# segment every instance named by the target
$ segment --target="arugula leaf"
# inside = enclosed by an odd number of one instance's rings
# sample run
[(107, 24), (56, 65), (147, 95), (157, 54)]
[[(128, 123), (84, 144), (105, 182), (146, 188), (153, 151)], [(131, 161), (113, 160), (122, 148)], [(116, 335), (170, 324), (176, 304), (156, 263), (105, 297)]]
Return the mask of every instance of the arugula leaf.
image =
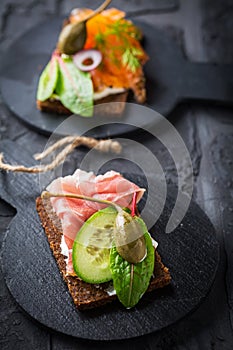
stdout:
[(73, 62), (72, 58), (61, 58), (60, 56), (58, 60), (59, 64), (59, 77), (58, 82), (56, 88), (56, 93), (58, 94), (61, 101), (64, 106), (74, 113), (83, 116), (88, 117), (93, 115), (93, 86), (91, 78), (89, 73), (83, 72), (78, 69)]
[(54, 91), (55, 90), (58, 78), (58, 66), (57, 59), (53, 56), (50, 62), (49, 62), (43, 71), (40, 77), (38, 86), (37, 95), (37, 99), (41, 101), (44, 101), (50, 98)]
[(142, 219), (138, 218), (137, 219), (143, 227), (146, 242), (147, 250), (147, 255), (145, 259), (141, 262), (136, 264), (132, 264), (123, 259), (119, 254), (116, 249), (116, 247), (112, 248), (110, 252), (110, 267), (113, 279), (114, 288), (118, 297), (120, 301), (125, 307), (130, 308), (136, 305), (142, 296), (146, 291), (149, 285), (151, 277), (153, 273), (154, 267), (154, 250), (151, 238), (148, 232), (145, 224)]

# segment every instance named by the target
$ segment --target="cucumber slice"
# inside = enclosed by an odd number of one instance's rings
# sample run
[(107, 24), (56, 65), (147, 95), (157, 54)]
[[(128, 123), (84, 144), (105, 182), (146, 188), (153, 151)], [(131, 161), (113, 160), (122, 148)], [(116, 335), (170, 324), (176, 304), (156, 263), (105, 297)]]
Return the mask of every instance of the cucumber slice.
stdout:
[(110, 281), (112, 278), (109, 261), (110, 257), (110, 249), (112, 245), (114, 225), (117, 213), (115, 209), (111, 207), (107, 207), (106, 209), (100, 210), (91, 216), (83, 225), (77, 235), (73, 246), (72, 257), (74, 271), (83, 281), (95, 284)]

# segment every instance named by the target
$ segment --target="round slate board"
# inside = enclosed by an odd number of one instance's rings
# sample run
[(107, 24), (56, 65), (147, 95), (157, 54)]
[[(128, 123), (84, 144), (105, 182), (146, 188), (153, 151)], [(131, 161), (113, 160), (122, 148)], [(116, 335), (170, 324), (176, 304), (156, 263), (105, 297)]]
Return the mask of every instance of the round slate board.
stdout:
[[(233, 65), (219, 67), (209, 64), (195, 64), (187, 61), (173, 40), (160, 31), (150, 25), (135, 21), (144, 33), (143, 45), (150, 58), (145, 67), (147, 95), (147, 105), (161, 114), (166, 116), (181, 101), (187, 99), (200, 99), (216, 101), (233, 104), (232, 87)], [(63, 22), (63, 18), (55, 18), (46, 21), (31, 29), (18, 39), (13, 44), (5, 53), (1, 61), (0, 77), (0, 85), (3, 98), (8, 107), (14, 114), (31, 127), (45, 134), (52, 133), (67, 117), (49, 113), (41, 113), (36, 107), (36, 94), (39, 77), (43, 68), (49, 60), (54, 49)], [(100, 126), (94, 136), (101, 138), (120, 135), (134, 130), (134, 126), (125, 124), (135, 124), (131, 114), (122, 124)], [(87, 130), (91, 118), (84, 118), (76, 116)], [(119, 121), (117, 117), (110, 121)]]
[[(219, 259), (219, 248), (212, 224), (200, 208), (193, 201), (182, 223), (172, 232), (166, 235), (165, 227), (174, 204), (175, 196), (168, 197), (163, 213), (156, 225), (151, 231), (152, 235), (159, 243), (158, 250), (165, 265), (169, 267), (172, 278), (171, 285), (164, 288), (145, 295), (135, 308), (127, 310), (117, 301), (110, 305), (94, 310), (79, 312), (75, 307), (60, 274), (41, 225), (35, 207), (35, 198), (39, 194), (38, 177), (26, 174), (0, 173), (0, 196), (11, 204), (17, 207), (17, 214), (11, 223), (4, 239), (2, 251), (2, 266), (7, 285), (10, 291), (22, 308), (40, 323), (57, 331), (80, 338), (103, 340), (124, 339), (143, 335), (158, 330), (175, 322), (186, 315), (197, 306), (206, 295), (210, 288), (214, 279)], [(5, 143), (0, 145), (7, 160), (13, 162), (23, 153), (17, 149), (12, 154), (12, 143)], [(145, 180), (142, 176), (134, 174), (125, 174), (128, 178), (142, 187), (146, 186)], [(25, 163), (32, 163), (32, 159), (23, 157)], [(152, 211), (146, 215), (154, 215)], [(170, 194), (174, 193), (170, 190)]]

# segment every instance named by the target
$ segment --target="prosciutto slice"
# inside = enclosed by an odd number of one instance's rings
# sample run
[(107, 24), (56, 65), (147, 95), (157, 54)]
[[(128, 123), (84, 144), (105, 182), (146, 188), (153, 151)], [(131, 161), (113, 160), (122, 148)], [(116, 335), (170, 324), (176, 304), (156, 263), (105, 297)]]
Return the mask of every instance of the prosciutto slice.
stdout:
[[(95, 198), (109, 200), (123, 207), (130, 207), (134, 193), (137, 192), (137, 203), (141, 198), (145, 190), (138, 187), (138, 186), (126, 179), (120, 174), (114, 171), (109, 171), (103, 175), (96, 176), (93, 172), (88, 172), (78, 169), (71, 175), (65, 177), (61, 177), (53, 181), (47, 188), (48, 192), (67, 194), (79, 194)], [(62, 243), (66, 245), (65, 250), (69, 252), (67, 261), (67, 275), (72, 275), (74, 274), (72, 262), (72, 251), (73, 243), (78, 232), (85, 221), (93, 214), (97, 211), (107, 206), (105, 205), (79, 199), (63, 198), (55, 197), (50, 199), (54, 211), (61, 221), (64, 238)]]

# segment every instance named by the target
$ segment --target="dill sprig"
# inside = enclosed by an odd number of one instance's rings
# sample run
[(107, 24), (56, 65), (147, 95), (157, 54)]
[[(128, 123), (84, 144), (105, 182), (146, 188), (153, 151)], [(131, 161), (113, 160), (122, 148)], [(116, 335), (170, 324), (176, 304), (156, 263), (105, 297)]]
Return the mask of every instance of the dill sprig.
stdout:
[(122, 56), (122, 62), (124, 66), (125, 66), (129, 69), (134, 73), (140, 65), (140, 61), (138, 57), (142, 55), (142, 51), (140, 49), (133, 47), (127, 47), (125, 51)]
[(131, 23), (124, 20), (123, 21), (120, 19), (110, 24), (108, 30), (104, 33), (107, 35), (111, 34), (114, 35), (119, 36), (117, 37), (121, 38), (123, 34), (124, 38), (126, 34), (128, 36), (129, 36), (137, 40), (140, 40), (141, 38), (141, 34), (138, 28), (136, 27)]
[[(111, 49), (110, 57), (113, 59), (113, 64), (119, 65), (119, 59), (116, 58), (116, 53), (118, 53), (121, 58), (121, 63), (130, 70), (134, 73), (140, 65), (140, 58), (143, 54), (143, 52), (140, 48), (132, 46), (132, 40), (129, 40), (132, 38), (136, 40), (141, 40), (141, 32), (131, 23), (126, 21), (118, 20), (113, 23), (109, 25), (107, 29), (103, 32), (97, 33), (95, 37), (96, 47), (103, 52)], [(118, 39), (120, 44), (114, 45), (110, 42), (109, 43), (107, 39), (109, 35), (113, 35)]]

